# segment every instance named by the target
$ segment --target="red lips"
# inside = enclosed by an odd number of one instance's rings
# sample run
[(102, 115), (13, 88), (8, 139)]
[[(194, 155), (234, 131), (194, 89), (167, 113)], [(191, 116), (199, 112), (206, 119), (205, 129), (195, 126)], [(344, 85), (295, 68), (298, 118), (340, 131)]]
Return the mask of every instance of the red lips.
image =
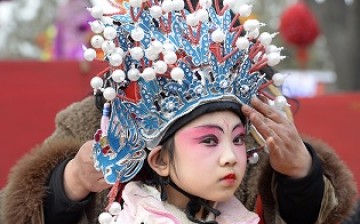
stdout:
[(236, 179), (236, 175), (233, 173), (227, 175), (222, 179), (227, 180), (235, 180)]

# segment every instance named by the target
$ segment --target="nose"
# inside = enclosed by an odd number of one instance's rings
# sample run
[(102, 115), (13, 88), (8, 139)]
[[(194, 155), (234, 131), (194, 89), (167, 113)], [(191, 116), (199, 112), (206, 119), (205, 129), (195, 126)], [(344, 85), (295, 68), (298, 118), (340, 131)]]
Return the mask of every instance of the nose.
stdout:
[(235, 165), (237, 161), (237, 157), (233, 147), (231, 146), (233, 145), (225, 145), (223, 149), (220, 157), (220, 161), (219, 161), (221, 166), (233, 166)]

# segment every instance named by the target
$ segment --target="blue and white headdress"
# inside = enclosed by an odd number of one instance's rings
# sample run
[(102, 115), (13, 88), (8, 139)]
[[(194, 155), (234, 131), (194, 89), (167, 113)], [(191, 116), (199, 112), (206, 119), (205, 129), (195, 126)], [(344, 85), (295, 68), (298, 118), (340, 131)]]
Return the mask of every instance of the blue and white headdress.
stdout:
[[(194, 7), (190, 1), (178, 0), (130, 0), (119, 7), (119, 12), (106, 16), (98, 5), (88, 10), (97, 19), (90, 23), (92, 30), (96, 33), (91, 40), (92, 48), (85, 48), (84, 56), (87, 61), (100, 60), (110, 63), (106, 78), (96, 77), (92, 79), (91, 84), (95, 91), (101, 91), (108, 102), (105, 106), (102, 127), (95, 136), (94, 154), (97, 168), (103, 170), (106, 181), (110, 183), (130, 181), (141, 168), (146, 157), (145, 148), (151, 149), (159, 144), (167, 130), (176, 120), (192, 111), (200, 105), (212, 102), (227, 101), (243, 104), (249, 104), (250, 98), (270, 83), (259, 71), (265, 65), (273, 66), (280, 62), (284, 57), (280, 55), (280, 49), (270, 44), (274, 35), (266, 32), (259, 34), (259, 28), (264, 25), (253, 19), (247, 20), (243, 25), (235, 26), (240, 16), (245, 17), (251, 14), (251, 5), (241, 5), (236, 15), (232, 16), (230, 9), (236, 0), (223, 1), (224, 7), (219, 7), (219, 0), (216, 0), (213, 8), (211, 0), (202, 0)], [(135, 90), (135, 95), (129, 96), (129, 89)]]

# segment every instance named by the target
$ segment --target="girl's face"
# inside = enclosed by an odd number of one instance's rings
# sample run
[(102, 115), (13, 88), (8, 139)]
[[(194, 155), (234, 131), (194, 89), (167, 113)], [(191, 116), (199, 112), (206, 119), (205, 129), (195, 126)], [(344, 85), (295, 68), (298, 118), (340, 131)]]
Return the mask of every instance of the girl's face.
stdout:
[[(206, 114), (199, 117), (177, 131), (174, 137), (175, 143), (174, 158), (173, 165), (170, 166), (170, 176), (173, 182), (182, 189), (191, 194), (211, 201), (226, 201), (232, 196), (240, 184), (245, 172), (247, 159), (246, 152), (246, 148), (244, 142), (245, 130), (238, 116), (229, 111), (223, 111)], [(180, 207), (183, 207), (187, 199), (181, 194), (172, 188), (168, 188), (168, 201)]]

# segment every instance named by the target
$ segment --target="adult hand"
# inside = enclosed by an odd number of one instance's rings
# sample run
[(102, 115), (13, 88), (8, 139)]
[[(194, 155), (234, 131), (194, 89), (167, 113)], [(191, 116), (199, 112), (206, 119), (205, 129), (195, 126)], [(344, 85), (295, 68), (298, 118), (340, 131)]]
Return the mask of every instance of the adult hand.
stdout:
[(310, 171), (312, 163), (312, 159), (310, 154), (306, 148), (294, 124), (290, 121), (278, 111), (254, 96), (251, 100), (252, 108), (247, 105), (242, 105), (242, 111), (250, 120), (259, 133), (262, 135), (266, 142), (267, 148), (268, 146), (270, 163), (274, 170), (282, 174), (295, 178), (301, 178), (306, 176)]
[(82, 145), (75, 157), (69, 161), (65, 168), (64, 175), (64, 186), (65, 192), (69, 199), (76, 201), (79, 201), (85, 198), (91, 192), (99, 192), (112, 186), (107, 184), (104, 179), (101, 171), (97, 171), (94, 166), (94, 160), (91, 158), (93, 141), (88, 141)]

